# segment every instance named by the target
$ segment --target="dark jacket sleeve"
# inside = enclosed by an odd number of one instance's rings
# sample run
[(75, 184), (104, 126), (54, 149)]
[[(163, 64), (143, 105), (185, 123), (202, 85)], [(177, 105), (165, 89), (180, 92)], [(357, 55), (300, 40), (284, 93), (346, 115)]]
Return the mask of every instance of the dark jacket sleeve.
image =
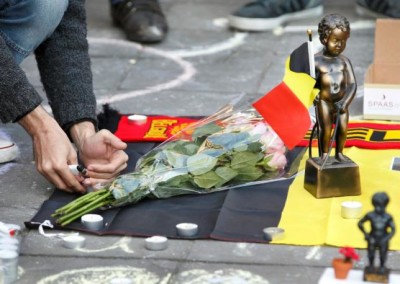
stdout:
[(6, 123), (12, 121), (14, 122), (37, 107), (42, 101), (42, 99), (29, 82), (23, 70), (15, 62), (11, 52), (8, 48), (3, 37), (0, 36), (0, 118), (3, 123)]
[(35, 53), (42, 81), (54, 116), (59, 123), (65, 130), (75, 122), (85, 120), (96, 122), (96, 102), (93, 90), (92, 76), (88, 49), (86, 19), (84, 0), (69, 0), (69, 5), (59, 25), (51, 36), (36, 49)]

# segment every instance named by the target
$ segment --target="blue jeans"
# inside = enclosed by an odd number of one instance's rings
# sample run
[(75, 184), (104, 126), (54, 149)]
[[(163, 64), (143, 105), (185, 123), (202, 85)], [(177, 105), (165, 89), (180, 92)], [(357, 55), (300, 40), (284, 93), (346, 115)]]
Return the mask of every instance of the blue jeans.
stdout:
[(0, 0), (0, 35), (5, 41), (12, 53), (16, 62), (19, 64), (41, 44), (46, 39), (51, 35), (59, 24), (68, 6), (68, 0)]

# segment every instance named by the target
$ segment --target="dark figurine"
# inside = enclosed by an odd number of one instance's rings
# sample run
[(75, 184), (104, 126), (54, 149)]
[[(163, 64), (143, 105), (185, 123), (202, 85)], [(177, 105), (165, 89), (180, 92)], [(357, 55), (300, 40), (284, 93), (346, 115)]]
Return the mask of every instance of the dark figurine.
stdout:
[[(373, 195), (372, 202), (375, 210), (368, 213), (359, 221), (358, 226), (363, 233), (368, 243), (368, 254), (369, 266), (364, 269), (364, 280), (369, 281), (382, 282), (387, 283), (389, 271), (385, 266), (389, 244), (389, 241), (395, 233), (395, 227), (393, 219), (391, 215), (385, 212), (385, 209), (389, 201), (388, 195), (384, 192), (378, 192)], [(375, 254), (376, 250), (379, 250), (380, 263), (380, 267), (376, 268), (374, 265)], [(368, 221), (370, 222), (371, 228), (368, 233), (365, 229), (363, 224)]]
[(349, 116), (348, 108), (356, 93), (357, 86), (352, 66), (348, 58), (342, 55), (346, 47), (346, 42), (350, 35), (350, 28), (348, 20), (345, 17), (338, 14), (331, 14), (323, 17), (318, 26), (318, 31), (319, 37), (324, 49), (315, 55), (316, 79), (316, 86), (320, 91), (315, 102), (317, 110), (317, 116), (319, 127), (319, 138), (320, 154), (324, 160), (329, 154), (329, 149), (333, 125), (337, 122), (335, 134), (336, 150), (335, 158), (339, 161), (345, 161), (343, 150), (347, 135), (347, 128)]

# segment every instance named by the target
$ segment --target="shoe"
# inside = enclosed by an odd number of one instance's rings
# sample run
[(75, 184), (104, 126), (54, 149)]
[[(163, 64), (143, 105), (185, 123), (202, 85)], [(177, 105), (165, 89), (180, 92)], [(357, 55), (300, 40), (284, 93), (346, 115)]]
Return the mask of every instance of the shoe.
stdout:
[(115, 4), (111, 4), (111, 16), (115, 25), (121, 28), (125, 33), (128, 39), (129, 40), (142, 43), (154, 43), (161, 42), (166, 36), (168, 29), (167, 21), (161, 9), (157, 0), (124, 0)]
[(19, 153), (19, 151), (17, 145), (10, 141), (4, 140), (5, 139), (0, 139), (0, 163), (4, 163), (12, 161), (16, 159)]
[(394, 18), (400, 18), (400, 1), (396, 0), (356, 0), (356, 12), (358, 15), (371, 17), (376, 18), (385, 18), (389, 17)]
[(305, 19), (310, 17), (321, 16), (323, 12), (322, 0), (257, 0), (245, 5), (235, 12), (228, 16), (230, 26), (237, 29), (245, 31), (263, 31), (272, 30), (287, 22), (294, 20)]

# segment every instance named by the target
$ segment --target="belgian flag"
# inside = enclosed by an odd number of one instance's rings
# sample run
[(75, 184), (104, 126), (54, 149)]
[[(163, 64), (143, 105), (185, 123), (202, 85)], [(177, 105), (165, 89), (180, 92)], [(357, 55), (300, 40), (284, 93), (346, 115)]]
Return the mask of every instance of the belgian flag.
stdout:
[(295, 147), (304, 137), (311, 125), (311, 121), (308, 109), (312, 104), (314, 97), (314, 86), (316, 81), (310, 74), (310, 69), (308, 43), (306, 42), (292, 52), (286, 62), (285, 74), (282, 82), (275, 87), (264, 96), (253, 104), (254, 108), (263, 116), (266, 121), (275, 131), (289, 149)]

